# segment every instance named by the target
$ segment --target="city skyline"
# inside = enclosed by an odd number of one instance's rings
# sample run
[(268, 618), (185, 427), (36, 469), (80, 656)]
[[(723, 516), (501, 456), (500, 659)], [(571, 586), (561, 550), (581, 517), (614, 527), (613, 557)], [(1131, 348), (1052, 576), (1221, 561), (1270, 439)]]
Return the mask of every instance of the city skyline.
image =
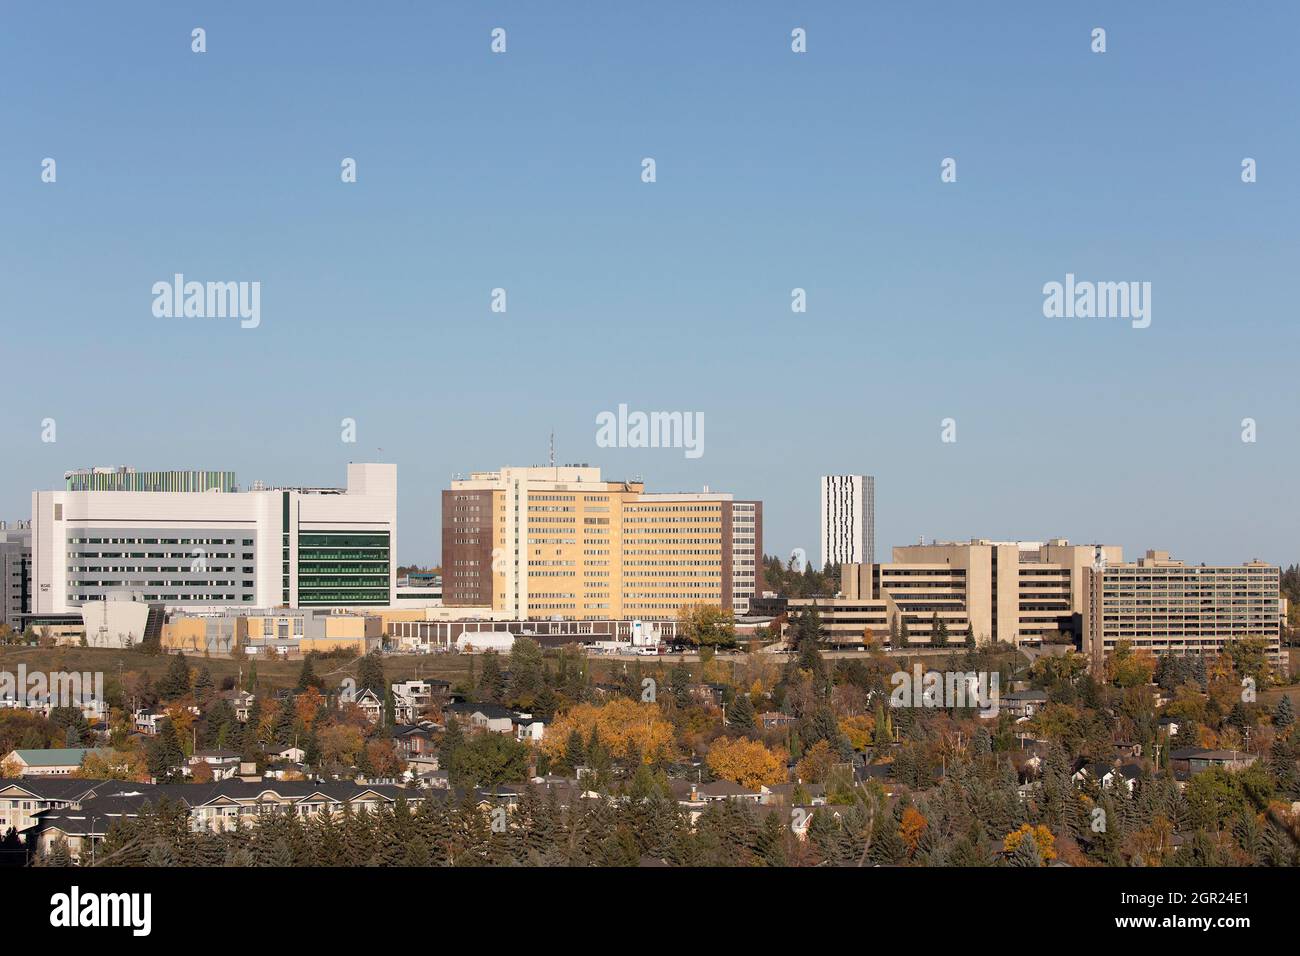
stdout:
[[(878, 553), (873, 560), (889, 561), (888, 553), (895, 547), (908, 547), (919, 543), (934, 542), (963, 543), (979, 540), (990, 541), (1047, 541), (1055, 539), (1064, 539), (1076, 544), (1090, 544), (1108, 540), (1121, 546), (1126, 554), (1141, 554), (1153, 549), (1166, 551), (1189, 564), (1234, 565), (1258, 560), (1284, 568), (1300, 562), (1295, 557), (1285, 554), (1276, 559), (1257, 553), (1203, 555), (1181, 551), (1171, 546), (1164, 540), (1129, 540), (1121, 533), (1110, 537), (1087, 533), (1072, 535), (1052, 531), (1032, 533), (994, 533), (983, 531), (968, 522), (975, 530), (965, 534), (931, 533), (923, 531), (909, 537), (887, 537), (877, 534), (878, 548), (883, 549), (884, 557)], [(406, 529), (398, 543), (397, 565), (435, 566), (442, 563), (441, 545), (442, 525), (440, 500), (434, 524), (432, 552), (414, 553), (415, 548), (408, 543), (411, 536), (407, 519), (402, 519), (402, 479), (400, 464), (398, 470), (398, 516)], [(238, 479), (239, 494), (252, 491), (255, 483), (262, 483), (267, 490), (327, 487), (337, 487), (305, 475), (304, 480), (291, 482), (272, 478)], [(747, 499), (764, 501), (764, 553), (788, 560), (794, 548), (804, 548), (809, 560), (821, 551), (799, 544), (786, 548), (768, 542), (769, 515), (780, 510), (761, 498), (745, 495)], [(26, 512), (17, 515), (9, 514), (0, 515), (0, 519), (13, 531), (19, 522), (31, 522), (30, 503)], [(457, 480), (461, 480), (472, 471), (492, 469), (465, 469), (449, 476), (434, 494), (439, 498)], [(69, 472), (101, 468), (134, 468), (140, 472), (153, 470), (130, 465), (92, 465), (80, 464), (64, 470)], [(656, 482), (657, 493), (680, 494), (697, 494), (706, 492), (706, 487), (682, 489), (659, 486)], [(647, 475), (608, 475), (610, 481), (646, 480)], [(209, 470), (185, 467), (160, 468), (155, 471), (197, 472)], [(821, 541), (819, 533), (814, 529), (805, 537), (811, 544)], [(58, 491), (64, 485), (48, 485), (31, 491)], [(220, 472), (239, 476), (243, 474), (242, 469), (234, 468)], [(818, 511), (820, 499), (814, 491), (812, 511)], [(507, 467), (542, 468), (551, 466), (536, 464)], [(598, 461), (581, 463), (600, 469)], [(570, 463), (562, 462), (557, 467), (574, 467)], [(343, 467), (360, 462), (346, 461)], [(715, 489), (719, 486), (710, 484), (707, 488)], [(654, 476), (647, 479), (654, 484)], [(871, 476), (875, 488), (875, 476)]]

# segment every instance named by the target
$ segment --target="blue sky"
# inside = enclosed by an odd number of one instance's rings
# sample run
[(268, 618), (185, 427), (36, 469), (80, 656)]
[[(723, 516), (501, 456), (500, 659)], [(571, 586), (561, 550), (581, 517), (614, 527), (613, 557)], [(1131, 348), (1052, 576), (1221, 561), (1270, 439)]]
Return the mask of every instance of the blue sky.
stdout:
[[(560, 461), (599, 464), (611, 478), (641, 475), (654, 490), (714, 488), (765, 501), (767, 551), (818, 553), (818, 475), (832, 471), (876, 474), (879, 554), (918, 537), (1067, 538), (1167, 549), (1190, 561), (1300, 560), (1290, 478), (1297, 470), (1296, 293), (1300, 175), (1294, 4), (794, 3), (155, 3), (8, 4), (0, 20), (0, 306), (5, 387), (0, 407), (0, 517), (27, 517), (32, 489), (58, 486), (65, 469), (101, 464), (237, 470), (241, 483), (338, 484), (349, 459), (398, 462), (401, 561), (438, 559), (439, 492), (455, 472), (544, 462), (552, 429)], [(1121, 320), (1044, 318), (1042, 286), (1070, 272), (1082, 279), (1152, 282), (1152, 327), (1137, 331)], [(151, 286), (177, 272), (198, 280), (262, 282), (262, 323), (153, 317)], [(595, 415), (618, 407), (704, 412), (706, 453), (595, 447)], [(508, 313), (489, 311), (491, 288), (507, 288)], [(357, 159), (358, 183), (340, 183), (341, 158)], [(791, 288), (807, 289), (808, 313), (790, 313)], [(358, 444), (340, 442), (341, 418), (357, 419)], [(508, 53), (491, 54), (489, 31), (507, 29)], [(808, 53), (790, 52), (791, 28), (808, 30)], [(1241, 183), (1241, 158), (1257, 159), (1259, 182)], [(956, 157), (958, 182), (940, 183), (939, 162)], [(640, 182), (641, 158), (656, 158), (658, 182)], [(1089, 32), (1107, 29), (1107, 53), (1091, 53)], [(193, 27), (206, 28), (208, 52), (190, 52)], [(57, 160), (58, 182), (40, 182), (42, 158)], [(1257, 420), (1258, 442), (1240, 441), (1242, 418)], [(944, 417), (957, 420), (957, 443), (939, 441)], [(57, 420), (57, 442), (40, 442), (45, 417)]]

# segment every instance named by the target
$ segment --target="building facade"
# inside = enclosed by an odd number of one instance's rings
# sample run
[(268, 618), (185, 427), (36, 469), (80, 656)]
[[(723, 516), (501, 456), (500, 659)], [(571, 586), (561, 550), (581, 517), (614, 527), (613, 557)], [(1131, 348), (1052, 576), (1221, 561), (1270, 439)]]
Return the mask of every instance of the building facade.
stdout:
[(1040, 644), (1044, 639), (1079, 631), (1087, 597), (1086, 570), (1098, 561), (1122, 561), (1122, 548), (1108, 545), (1072, 545), (1063, 538), (1040, 542), (999, 542), (977, 539), (967, 542), (939, 542), (894, 548), (891, 564), (848, 564), (841, 568), (841, 597), (817, 602), (831, 634), (856, 632), (860, 640), (862, 627), (871, 627), (875, 636), (906, 624), (912, 644), (930, 644), (935, 620), (944, 623), (950, 644), (963, 642), (970, 633), (979, 644), (995, 640), (1012, 644)]
[(1238, 566), (1191, 566), (1170, 558), (1168, 552), (1148, 551), (1145, 557), (1133, 563), (1108, 563), (1089, 568), (1084, 623), (1086, 646), (1096, 666), (1101, 664), (1119, 641), (1128, 641), (1135, 650), (1146, 650), (1156, 654), (1217, 654), (1231, 641), (1262, 639), (1276, 665), (1284, 662), (1279, 636), (1286, 609), (1280, 594), (1280, 568), (1255, 561)]
[(442, 496), (443, 598), (446, 607), (486, 607), (517, 620), (555, 618), (581, 620), (639, 619), (671, 621), (685, 604), (710, 603), (745, 614), (750, 599), (761, 590), (762, 502), (738, 500), (726, 493), (647, 493), (642, 481), (612, 482), (601, 479), (600, 469), (584, 465), (508, 468), (455, 480)]
[(868, 564), (875, 562), (874, 477), (867, 475), (832, 475), (821, 477), (821, 517), (822, 567), (831, 564), (860, 563)]
[(197, 614), (175, 613), (161, 628), (161, 646), (167, 650), (179, 650), (187, 653), (298, 658), (312, 652), (321, 653), (344, 649), (363, 655), (382, 646), (383, 623), (379, 615), (338, 610), (280, 607), (255, 609), (235, 609)]
[(28, 522), (18, 522), (14, 528), (9, 528), (6, 522), (0, 522), (0, 625), (6, 625), (15, 630), (21, 630), (19, 617), (31, 610), (32, 568), (32, 532)]
[(216, 486), (204, 491), (67, 490), (35, 492), (32, 501), (34, 611), (63, 614), (91, 601), (119, 598), (176, 607), (389, 606), (395, 597), (396, 466), (391, 464), (349, 463), (346, 488), (289, 488), (231, 491)]

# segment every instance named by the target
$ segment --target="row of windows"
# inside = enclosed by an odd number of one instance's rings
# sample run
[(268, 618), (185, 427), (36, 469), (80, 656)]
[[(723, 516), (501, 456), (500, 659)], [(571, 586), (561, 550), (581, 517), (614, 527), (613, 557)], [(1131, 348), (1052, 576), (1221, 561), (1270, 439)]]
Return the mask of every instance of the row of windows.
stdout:
[(66, 542), (71, 545), (84, 544), (121, 544), (126, 545), (153, 544), (202, 545), (208, 544), (221, 545), (234, 545), (241, 542), (246, 548), (254, 544), (254, 539), (241, 539), (241, 540), (221, 538), (159, 538), (155, 537), (91, 538), (69, 537)]
[[(146, 593), (141, 594), (144, 602), (180, 603), (184, 602), (210, 604), (238, 602), (253, 603), (254, 594), (239, 595), (228, 593)], [(66, 598), (70, 602), (85, 602), (102, 599), (102, 595), (82, 592), (75, 594), (69, 593)]]

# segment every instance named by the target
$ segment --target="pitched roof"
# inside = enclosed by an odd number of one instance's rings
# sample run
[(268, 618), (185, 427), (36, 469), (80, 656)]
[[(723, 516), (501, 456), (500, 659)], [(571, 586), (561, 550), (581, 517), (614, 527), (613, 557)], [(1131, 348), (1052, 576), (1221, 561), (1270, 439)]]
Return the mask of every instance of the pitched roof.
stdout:
[(728, 797), (751, 796), (757, 795), (758, 791), (752, 790), (732, 781), (721, 780), (701, 785), (698, 789), (703, 794), (710, 797)]
[(503, 706), (491, 703), (476, 703), (462, 702), (448, 705), (443, 708), (444, 713), (449, 712), (453, 714), (466, 714), (471, 715), (476, 712), (482, 713), (486, 717), (490, 719), (499, 719), (504, 718), (515, 719), (515, 713)]
[(78, 801), (92, 794), (104, 794), (137, 789), (144, 785), (123, 781), (110, 781), (54, 775), (48, 776), (36, 776), (5, 780), (0, 780), (0, 790), (17, 787), (37, 799)]
[(1221, 762), (1242, 760), (1248, 758), (1252, 760), (1256, 759), (1257, 755), (1240, 750), (1217, 749), (1219, 750), (1204, 750), (1192, 755), (1191, 759), (1207, 760)]
[(51, 767), (69, 765), (80, 765), (88, 753), (95, 752), (100, 752), (98, 748), (53, 748), (49, 749), (19, 749), (12, 752), (28, 766), (33, 767)]

